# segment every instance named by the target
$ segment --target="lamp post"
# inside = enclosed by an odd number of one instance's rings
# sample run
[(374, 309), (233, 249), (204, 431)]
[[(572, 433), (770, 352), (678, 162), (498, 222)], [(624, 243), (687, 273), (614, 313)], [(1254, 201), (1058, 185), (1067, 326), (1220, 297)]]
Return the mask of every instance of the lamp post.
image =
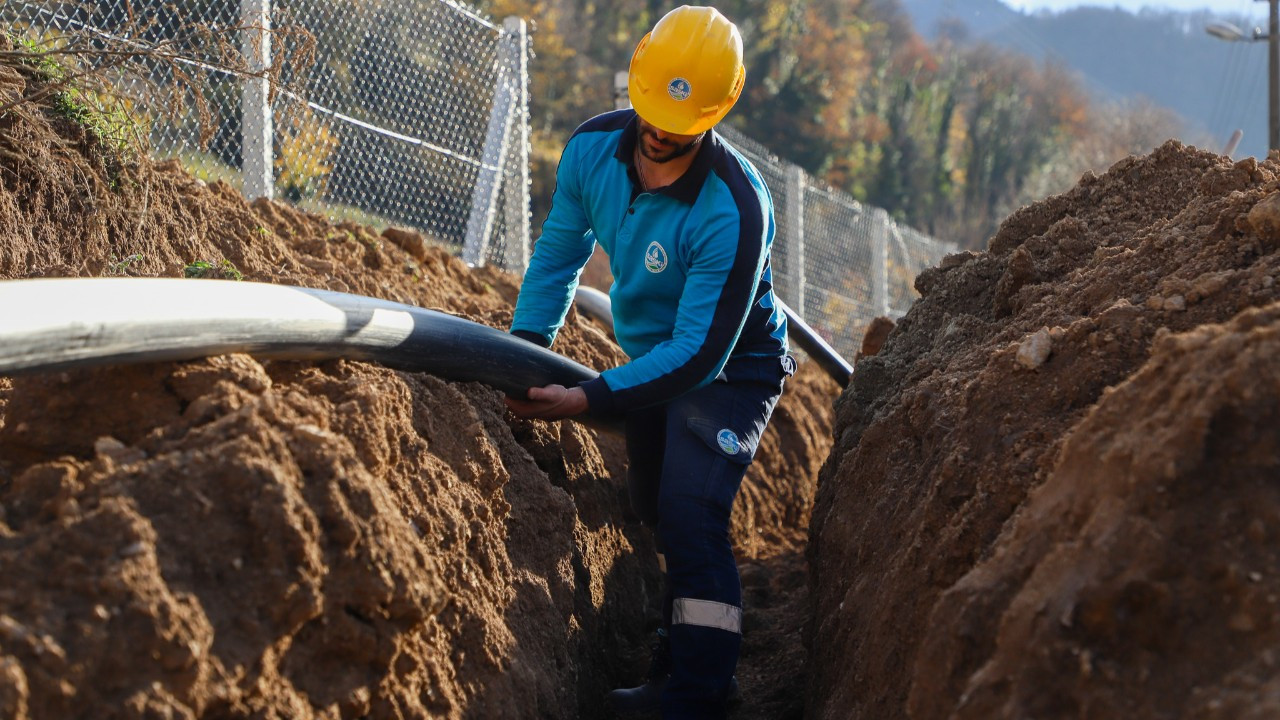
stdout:
[(1268, 75), (1269, 117), (1269, 150), (1280, 150), (1280, 0), (1255, 0), (1259, 2), (1268, 2), (1270, 7), (1268, 32), (1263, 33), (1260, 28), (1255, 28), (1251, 36), (1247, 36), (1242, 30), (1232, 24), (1223, 22), (1215, 22), (1206, 26), (1206, 32), (1215, 37), (1229, 41), (1256, 41), (1267, 40), (1269, 45), (1269, 71)]

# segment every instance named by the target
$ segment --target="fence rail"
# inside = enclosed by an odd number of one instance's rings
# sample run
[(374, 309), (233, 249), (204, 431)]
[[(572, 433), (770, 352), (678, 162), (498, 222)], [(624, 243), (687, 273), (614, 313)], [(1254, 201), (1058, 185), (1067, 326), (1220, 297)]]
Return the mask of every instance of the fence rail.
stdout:
[[(195, 106), (171, 117), (148, 112), (141, 98), (149, 87), (173, 84), (171, 66), (141, 58), (142, 73), (119, 74), (117, 89), (149, 123), (154, 156), (177, 158), (197, 176), (228, 180), (250, 196), (274, 196), (337, 219), (414, 228), (438, 243), (455, 248), (471, 264), (491, 263), (519, 273), (527, 266), (530, 249), (528, 66), (531, 57), (527, 23), (515, 17), (498, 24), (455, 0), (412, 0), (335, 3), (324, 0), (101, 0), (92, 1), (8, 0), (0, 6), (0, 23), (14, 34), (41, 37), (69, 31), (141, 46), (178, 48), (185, 71), (206, 88), (212, 111), (211, 138)], [(863, 205), (782, 160), (742, 133), (726, 126), (721, 133), (760, 169), (775, 199), (778, 231), (773, 256), (775, 283), (783, 299), (844, 356), (853, 358), (866, 324), (877, 315), (901, 316), (914, 300), (914, 275), (956, 248), (896, 224), (883, 210)], [(314, 41), (312, 62), (300, 71), (283, 63), (276, 33), (299, 27)], [(242, 63), (234, 69), (216, 61), (194, 37), (237, 47)], [(275, 86), (252, 72), (275, 67)]]
[(897, 318), (906, 313), (916, 296), (913, 286), (915, 276), (958, 248), (953, 244), (939, 241), (894, 221), (885, 210), (863, 204), (805, 173), (802, 169), (771, 154), (765, 146), (730, 126), (717, 130), (763, 173), (774, 200), (777, 230), (772, 260), (776, 290), (824, 339), (849, 359), (855, 358), (866, 325), (877, 316)]

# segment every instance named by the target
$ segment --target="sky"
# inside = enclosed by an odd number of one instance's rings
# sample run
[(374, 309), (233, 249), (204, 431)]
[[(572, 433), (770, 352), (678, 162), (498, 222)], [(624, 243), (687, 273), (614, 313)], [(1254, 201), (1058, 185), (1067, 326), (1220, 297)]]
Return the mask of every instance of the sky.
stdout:
[(1005, 4), (1016, 9), (1034, 11), (1043, 9), (1057, 11), (1084, 5), (1111, 7), (1118, 7), (1135, 12), (1145, 6), (1160, 9), (1183, 11), (1196, 10), (1210, 8), (1220, 13), (1245, 14), (1255, 17), (1265, 17), (1268, 9), (1268, 3), (1251, 0), (1004, 0)]

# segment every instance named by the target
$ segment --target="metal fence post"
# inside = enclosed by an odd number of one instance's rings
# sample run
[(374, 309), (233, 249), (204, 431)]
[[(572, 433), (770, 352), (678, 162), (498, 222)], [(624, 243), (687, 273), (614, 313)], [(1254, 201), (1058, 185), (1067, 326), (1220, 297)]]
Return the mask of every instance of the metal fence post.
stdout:
[(616, 71), (614, 77), (614, 92), (615, 110), (627, 109), (632, 107), (629, 97), (629, 86), (628, 82), (629, 76), (629, 71)]
[(516, 92), (516, 106), (514, 114), (514, 161), (516, 165), (509, 178), (505, 196), (507, 230), (509, 235), (505, 247), (504, 262), (508, 271), (515, 271), (522, 275), (527, 268), (530, 254), (530, 218), (531, 214), (530, 183), (529, 71), (528, 64), (530, 40), (526, 21), (518, 17), (507, 17), (504, 21), (504, 31), (515, 35), (517, 47), (515, 72)]
[(806, 175), (801, 167), (792, 165), (787, 175), (786, 205), (787, 219), (785, 236), (787, 265), (786, 279), (790, 287), (790, 293), (783, 293), (786, 297), (791, 297), (800, 316), (804, 316), (806, 312), (805, 297), (806, 291), (805, 237), (804, 217), (805, 213)]
[(473, 190), (471, 206), (466, 228), (462, 258), (469, 266), (480, 266), (484, 264), (493, 227), (510, 136), (511, 121), (518, 95), (516, 87), (520, 47), (519, 38), (512, 32), (509, 21), (504, 23), (496, 60), (498, 66), (497, 81), (481, 159), (481, 167)]
[[(264, 76), (245, 76), (242, 91), (242, 159), (243, 193), (249, 199), (273, 197), (273, 120), (269, 97), (269, 80)], [(271, 65), (270, 22), (271, 0), (241, 0), (241, 21), (242, 27), (241, 50), (250, 71), (256, 74), (265, 72)]]
[(875, 221), (872, 240), (873, 260), (872, 276), (873, 280), (872, 296), (873, 312), (878, 316), (886, 316), (890, 315), (888, 291), (888, 244), (892, 220), (887, 212), (880, 208), (875, 208), (873, 215)]

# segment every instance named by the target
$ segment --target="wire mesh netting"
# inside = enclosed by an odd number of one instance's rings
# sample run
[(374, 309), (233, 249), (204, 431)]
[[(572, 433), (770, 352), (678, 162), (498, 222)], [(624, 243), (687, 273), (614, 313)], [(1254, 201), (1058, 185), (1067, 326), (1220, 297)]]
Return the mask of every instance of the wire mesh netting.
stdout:
[(899, 225), (895, 223), (892, 227), (887, 269), (889, 294), (888, 301), (894, 318), (904, 315), (918, 296), (914, 288), (915, 277), (923, 270), (938, 264), (943, 257), (958, 251), (957, 245), (940, 241), (909, 227)]
[[(302, 0), (276, 0), (275, 17), (308, 28), (316, 38), (316, 57), (309, 73), (298, 80), (309, 103), (301, 112), (276, 114), (286, 118), (278, 132), (276, 187), (287, 200), (335, 214), (369, 214), (391, 223), (413, 227), (444, 244), (464, 244), (477, 189), (486, 171), (510, 176), (516, 165), (507, 158), (485, 156), (495, 98), (510, 104), (514, 98), (499, 93), (510, 72), (501, 58), (502, 28), (476, 14), (439, 0), (361, 5)], [(503, 264), (505, 222), (494, 222), (497, 239), (487, 260)], [(480, 197), (488, 214), (502, 205)], [(509, 126), (495, 131), (509, 134)]]
[(885, 211), (859, 203), (847, 194), (807, 175), (799, 168), (776, 157), (763, 145), (731, 127), (725, 126), (716, 130), (754, 164), (765, 179), (774, 201), (777, 230), (771, 260), (776, 291), (809, 325), (846, 358), (855, 357), (867, 324), (877, 316), (901, 317), (918, 296), (913, 286), (916, 275), (958, 249), (953, 244), (938, 241), (910, 228), (899, 226)]
[[(809, 186), (804, 189), (806, 278), (803, 317), (834, 347), (851, 359), (866, 326), (875, 317), (884, 313), (877, 300), (876, 289), (878, 266), (876, 244), (887, 229), (884, 218), (878, 217), (867, 207), (830, 188)], [(783, 242), (795, 242), (789, 238)]]
[[(189, 171), (205, 180), (224, 180), (252, 195), (268, 192), (310, 211), (378, 227), (393, 225), (415, 229), (474, 264), (490, 263), (522, 273), (529, 249), (528, 37), (523, 20), (509, 19), (500, 25), (455, 0), (367, 0), (352, 3), (306, 0), (100, 0), (93, 2), (9, 0), (0, 5), (0, 20), (12, 33), (56, 45), (69, 39), (110, 52), (83, 56), (100, 68), (146, 130), (154, 158), (178, 158)], [(854, 357), (866, 324), (879, 315), (901, 316), (914, 300), (913, 278), (956, 247), (896, 224), (884, 211), (864, 205), (812, 178), (733, 127), (719, 132), (760, 170), (775, 200), (777, 231), (771, 263), (778, 295), (845, 357)]]
[(310, 211), (379, 227), (391, 225), (416, 229), (437, 243), (458, 248), (470, 241), (484, 253), (476, 258), (516, 270), (528, 241), (527, 174), (519, 140), (527, 135), (524, 104), (528, 46), (521, 30), (514, 33), (453, 0), (411, 0), (335, 3), (324, 0), (274, 0), (270, 4), (270, 37), (262, 34), (263, 22), (244, 14), (249, 3), (238, 0), (108, 0), (80, 3), (10, 0), (0, 10), (0, 21), (17, 34), (49, 40), (73, 34), (139, 50), (126, 71), (115, 72), (117, 89), (147, 126), (152, 155), (159, 159), (176, 157), (196, 176), (245, 188), (245, 83), (255, 60), (273, 63), (270, 103), (273, 195)]

